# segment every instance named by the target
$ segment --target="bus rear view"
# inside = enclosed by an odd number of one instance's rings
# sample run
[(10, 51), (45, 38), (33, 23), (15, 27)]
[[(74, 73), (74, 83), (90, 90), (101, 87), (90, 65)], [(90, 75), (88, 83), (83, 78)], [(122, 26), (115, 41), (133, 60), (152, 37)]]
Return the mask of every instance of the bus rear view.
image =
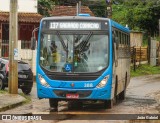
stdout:
[(90, 100), (97, 101), (99, 100), (104, 102), (105, 109), (107, 105), (111, 105), (111, 100), (114, 98), (112, 86), (113, 64), (113, 46), (111, 34), (112, 32), (110, 26), (111, 24), (109, 19), (98, 18), (94, 17), (51, 17), (49, 18), (45, 18), (41, 20), (39, 31), (37, 52), (36, 75), (37, 88), (38, 98), (48, 98), (49, 100), (50, 107), (57, 110), (58, 105), (58, 101), (84, 101)]

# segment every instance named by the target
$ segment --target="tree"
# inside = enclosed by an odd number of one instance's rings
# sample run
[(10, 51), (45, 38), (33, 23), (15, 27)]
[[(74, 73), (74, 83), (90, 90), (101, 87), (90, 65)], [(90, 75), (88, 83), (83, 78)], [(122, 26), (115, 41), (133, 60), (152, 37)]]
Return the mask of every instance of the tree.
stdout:
[(89, 7), (94, 14), (95, 16), (100, 17), (106, 17), (106, 4), (105, 0), (102, 0), (98, 1), (93, 1), (95, 2), (92, 1), (88, 2), (84, 2), (83, 4)]
[(105, 17), (105, 16), (106, 5), (105, 0), (102, 0), (98, 1), (100, 0), (38, 0), (38, 12), (43, 15), (46, 16), (50, 16), (49, 11), (56, 5), (71, 6), (76, 6), (76, 4), (80, 1), (81, 1), (82, 5), (84, 6), (88, 6), (94, 14), (95, 16), (104, 17)]
[(143, 30), (148, 32), (152, 35), (154, 35), (155, 31), (158, 31), (158, 20), (160, 16), (160, 1), (154, 0), (126, 0), (125, 2), (121, 3), (118, 5), (113, 5), (113, 20), (114, 20), (124, 25), (125, 27), (125, 24), (128, 24), (131, 29), (136, 30)]
[(51, 10), (52, 9), (54, 5), (58, 4), (58, 0), (38, 0), (38, 13), (40, 13), (42, 15), (47, 16), (51, 16), (49, 14), (49, 10)]
[(76, 6), (76, 4), (80, 1), (81, 1), (82, 6), (88, 6), (94, 14), (96, 16), (101, 17), (105, 17), (106, 15), (106, 11), (105, 13), (106, 8), (106, 4), (105, 0), (64, 0), (60, 0), (59, 5), (71, 5)]

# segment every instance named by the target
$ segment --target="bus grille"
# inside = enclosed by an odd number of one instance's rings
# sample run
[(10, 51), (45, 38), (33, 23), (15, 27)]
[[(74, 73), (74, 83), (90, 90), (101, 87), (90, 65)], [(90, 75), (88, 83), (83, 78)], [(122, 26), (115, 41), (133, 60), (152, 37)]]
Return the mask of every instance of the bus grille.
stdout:
[(67, 91), (57, 90), (52, 91), (58, 96), (61, 97), (66, 97), (66, 94), (79, 94), (79, 97), (82, 98), (87, 97), (91, 95), (92, 91), (89, 90), (85, 91)]
[(91, 81), (95, 80), (100, 76), (96, 75), (98, 76), (87, 76), (79, 75), (81, 76), (67, 75), (48, 75), (49, 78), (55, 80), (59, 80), (72, 81)]

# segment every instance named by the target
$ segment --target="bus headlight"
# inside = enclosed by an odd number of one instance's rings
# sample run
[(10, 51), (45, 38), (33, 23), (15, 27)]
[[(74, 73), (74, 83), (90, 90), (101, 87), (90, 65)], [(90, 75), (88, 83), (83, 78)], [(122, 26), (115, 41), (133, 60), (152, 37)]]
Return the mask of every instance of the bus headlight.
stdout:
[(50, 87), (50, 86), (42, 76), (42, 75), (39, 74), (38, 77), (40, 81), (41, 85), (45, 86), (46, 87)]
[(105, 76), (107, 77), (103, 77), (105, 78), (95, 87), (100, 88), (101, 88), (105, 86), (107, 84), (109, 77), (109, 75)]

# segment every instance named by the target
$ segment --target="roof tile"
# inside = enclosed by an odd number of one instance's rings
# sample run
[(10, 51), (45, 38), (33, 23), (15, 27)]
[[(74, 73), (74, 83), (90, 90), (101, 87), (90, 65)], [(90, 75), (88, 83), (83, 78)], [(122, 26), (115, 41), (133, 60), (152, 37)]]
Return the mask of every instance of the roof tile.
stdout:
[[(53, 10), (49, 12), (51, 16), (76, 16), (77, 12), (76, 14), (77, 9), (76, 6), (54, 6)], [(94, 15), (90, 9), (88, 8), (90, 7), (85, 6), (81, 6), (81, 13), (86, 13), (92, 15), (90, 16), (94, 16)]]
[[(18, 13), (18, 21), (20, 22), (24, 22), (27, 23), (25, 22), (30, 23), (39, 23), (42, 17), (42, 15), (35, 13)], [(0, 21), (9, 22), (9, 12), (0, 12)]]

